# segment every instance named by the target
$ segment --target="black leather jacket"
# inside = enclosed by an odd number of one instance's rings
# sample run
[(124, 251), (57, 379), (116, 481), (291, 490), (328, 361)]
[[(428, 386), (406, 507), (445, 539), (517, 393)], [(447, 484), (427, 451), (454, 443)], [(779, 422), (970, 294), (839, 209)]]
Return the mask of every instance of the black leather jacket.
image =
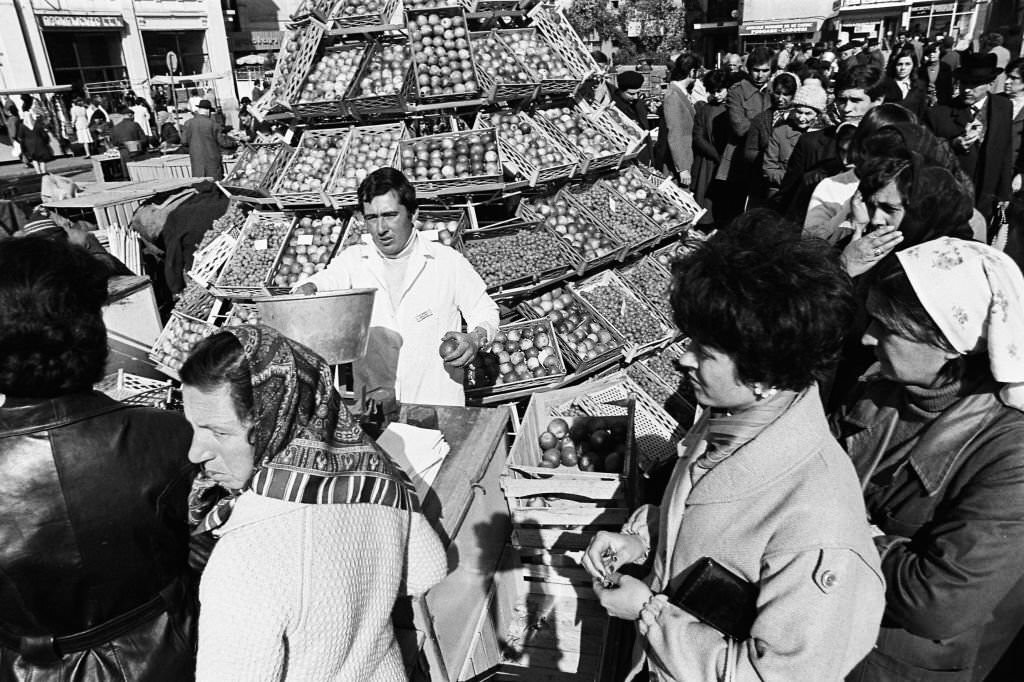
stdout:
[(190, 681), (194, 673), (194, 609), (187, 577), (188, 533), (186, 517), (187, 492), (193, 471), (186, 458), (192, 431), (181, 415), (152, 409), (126, 406), (94, 391), (45, 401), (8, 401), (0, 410), (0, 681)]

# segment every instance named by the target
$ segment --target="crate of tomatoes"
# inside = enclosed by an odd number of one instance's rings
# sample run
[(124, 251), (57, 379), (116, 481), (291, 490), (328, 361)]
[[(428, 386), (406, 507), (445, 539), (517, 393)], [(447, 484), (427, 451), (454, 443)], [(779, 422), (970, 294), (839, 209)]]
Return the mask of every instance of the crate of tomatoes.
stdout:
[(479, 113), (474, 125), (476, 129), (492, 127), (496, 130), (504, 164), (509, 174), (523, 178), (530, 187), (554, 181), (569, 179), (576, 173), (579, 162), (576, 151), (553, 137), (524, 113), (505, 109), (491, 113)]
[(443, 195), (501, 191), (504, 187), (501, 154), (494, 128), (447, 133), (401, 140), (399, 150), (401, 169), (412, 182), (419, 196), (434, 197)]
[(332, 176), (335, 167), (343, 155), (350, 135), (350, 128), (332, 128), (319, 130), (305, 130), (275, 187), (273, 193), (282, 207), (325, 206), (329, 205), (330, 201), (326, 194), (329, 180)]
[(359, 185), (366, 176), (380, 168), (389, 167), (397, 167), (399, 142), (405, 134), (405, 126), (399, 122), (366, 126), (358, 126), (352, 129), (351, 137), (329, 180), (326, 191), (334, 208), (339, 209), (357, 206), (358, 202), (357, 192)]
[(465, 383), (467, 397), (475, 398), (554, 384), (566, 376), (566, 370), (559, 344), (549, 320), (541, 319), (500, 326), (491, 343), (481, 348), (477, 356), (466, 368)]

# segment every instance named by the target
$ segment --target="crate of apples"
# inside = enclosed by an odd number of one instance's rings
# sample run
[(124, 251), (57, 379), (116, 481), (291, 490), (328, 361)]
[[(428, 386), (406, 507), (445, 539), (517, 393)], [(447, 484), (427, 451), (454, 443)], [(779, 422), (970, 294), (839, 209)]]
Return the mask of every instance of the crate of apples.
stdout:
[(598, 219), (562, 192), (552, 197), (538, 197), (520, 205), (520, 212), (524, 218), (538, 220), (549, 230), (568, 243), (587, 265), (593, 267), (613, 260), (623, 249), (623, 244), (608, 231)]
[(266, 103), (261, 98), (260, 105), (271, 107), (275, 103), (289, 104), (295, 100), (303, 84), (303, 78), (313, 61), (324, 34), (324, 28), (320, 23), (313, 22), (293, 30), (285, 31), (282, 40), (282, 46), (278, 55), (273, 77)]
[(370, 173), (385, 167), (395, 167), (397, 162), (399, 141), (405, 132), (402, 123), (392, 123), (354, 128), (344, 153), (339, 161), (327, 191), (335, 208), (350, 207), (358, 204), (357, 193), (359, 185)]
[(230, 173), (219, 183), (230, 198), (247, 198), (253, 195), (267, 197), (280, 176), (291, 155), (292, 149), (285, 143), (254, 144), (247, 145), (239, 156)]
[(369, 48), (362, 68), (356, 78), (346, 99), (351, 112), (361, 118), (366, 118), (381, 114), (405, 112), (405, 100), (406, 86), (411, 67), (411, 51), (406, 43), (376, 42)]
[(513, 54), (519, 57), (529, 72), (541, 81), (541, 93), (549, 95), (572, 95), (583, 80), (543, 39), (534, 28), (503, 31), (500, 33), (500, 38)]
[(236, 245), (235, 250), (221, 272), (214, 286), (215, 293), (226, 298), (243, 298), (266, 293), (265, 285), (274, 267), (294, 220), (292, 216), (282, 213), (253, 212)]
[(576, 366), (577, 372), (587, 369), (619, 355), (624, 341), (586, 306), (581, 303), (567, 288), (558, 287), (520, 305), (519, 309), (526, 317), (545, 318), (551, 322), (568, 360)]
[(539, 79), (526, 67), (498, 36), (496, 31), (476, 32), (470, 34), (476, 68), (480, 80), (483, 96), (491, 102), (531, 99), (538, 94), (540, 86)]
[(287, 293), (297, 282), (325, 269), (333, 256), (342, 236), (343, 222), (330, 215), (319, 217), (304, 216), (296, 222), (282, 252), (269, 285), (274, 292), (280, 291)]
[[(502, 326), (489, 345), (482, 347), (478, 355), (467, 368), (465, 381), (468, 391), (505, 391), (551, 383), (565, 376), (566, 370), (550, 321), (544, 319)], [(441, 348), (441, 355), (447, 349)]]
[(625, 473), (629, 448), (629, 425), (627, 417), (596, 417), (579, 416), (570, 418), (555, 417), (549, 421), (545, 430), (536, 438), (539, 451), (539, 466), (546, 468), (574, 468), (584, 472), (596, 472), (620, 474)]
[(304, 133), (289, 163), (285, 169), (274, 190), (274, 195), (282, 206), (324, 205), (326, 201), (325, 189), (336, 164), (344, 152), (349, 136), (349, 129), (333, 129), (331, 130), (308, 130)]
[(171, 313), (170, 318), (148, 355), (166, 375), (178, 380), (178, 372), (194, 346), (197, 342), (216, 332), (216, 328), (206, 322), (175, 311)]
[(593, 183), (577, 185), (568, 189), (574, 199), (593, 214), (602, 216), (604, 224), (620, 241), (636, 249), (645, 248), (664, 236), (657, 223), (646, 216), (634, 205), (608, 186), (601, 180)]
[(617, 141), (599, 129), (593, 121), (577, 109), (566, 107), (556, 107), (549, 109), (538, 110), (534, 116), (549, 131), (565, 140), (572, 148), (576, 149), (581, 159), (581, 172), (586, 173), (617, 168), (626, 151)]
[(338, 105), (350, 87), (359, 69), (366, 46), (365, 43), (328, 48), (311, 69), (299, 94), (297, 102), (292, 107), (297, 114), (304, 115), (322, 114), (327, 115), (339, 115), (345, 112)]
[(523, 177), (531, 187), (544, 182), (572, 177), (578, 167), (578, 159), (575, 152), (545, 133), (524, 114), (506, 111), (479, 116), (477, 126), (495, 127), (503, 154), (503, 160), (512, 174)]
[(635, 167), (631, 167), (626, 171), (620, 174), (614, 181), (616, 191), (631, 202), (650, 219), (661, 225), (666, 233), (682, 230), (693, 221), (694, 213), (675, 202), (671, 201), (660, 191), (651, 185)]
[(331, 16), (333, 22), (332, 33), (341, 34), (374, 30), (383, 30), (388, 27), (397, 7), (397, 0), (342, 0), (335, 4)]
[(400, 142), (400, 152), (401, 169), (416, 187), (418, 191), (428, 195), (440, 192), (456, 192), (502, 188), (502, 161), (494, 129), (475, 130), (409, 139)]
[(473, 55), (464, 15), (461, 8), (445, 8), (436, 10), (414, 11), (407, 12), (407, 25), (413, 56), (417, 92), (419, 99), (428, 101), (472, 99), (479, 96), (479, 83), (473, 60)]

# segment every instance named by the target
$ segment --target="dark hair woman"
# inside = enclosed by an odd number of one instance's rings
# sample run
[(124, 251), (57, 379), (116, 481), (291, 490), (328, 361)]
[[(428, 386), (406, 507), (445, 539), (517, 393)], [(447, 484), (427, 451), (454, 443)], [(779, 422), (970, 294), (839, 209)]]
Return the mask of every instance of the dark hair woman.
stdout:
[(1012, 259), (986, 245), (942, 237), (898, 253), (874, 272), (867, 307), (872, 320), (862, 342), (873, 350), (878, 360), (853, 396), (832, 419), (835, 430), (860, 475), (870, 519), (879, 528), (876, 538), (887, 586), (885, 617), (877, 645), (848, 679), (853, 681), (946, 679), (983, 680), (1024, 622), (1024, 465), (1024, 360), (1017, 349), (1024, 334), (1024, 278)]
[[(612, 616), (637, 621), (649, 670), (661, 678), (694, 681), (731, 679), (840, 680), (871, 648), (882, 614), (884, 590), (855, 471), (829, 433), (815, 381), (839, 350), (851, 307), (850, 282), (822, 241), (800, 240), (770, 212), (760, 212), (715, 235), (674, 266), (672, 302), (676, 323), (690, 338), (682, 363), (703, 411), (686, 438), (660, 506), (647, 505), (637, 510), (619, 533), (598, 532), (583, 558), (602, 604)], [(687, 572), (706, 556), (754, 587), (758, 594), (749, 634), (724, 635), (674, 603)], [(616, 573), (624, 564), (644, 562), (649, 552), (654, 554), (652, 573), (643, 581)], [(609, 590), (601, 581), (618, 585)]]
[[(701, 225), (713, 224), (715, 187), (720, 182), (715, 180), (716, 171), (731, 134), (725, 104), (729, 83), (729, 76), (721, 68), (706, 72), (702, 80), (707, 97), (707, 102), (698, 101), (695, 105), (695, 114), (693, 132), (693, 148), (694, 158), (691, 187), (695, 200), (707, 210), (700, 220)], [(718, 191), (720, 198), (725, 193)]]
[(341, 402), (328, 365), (312, 351), (264, 326), (237, 326), (214, 335), (197, 344), (181, 369), (185, 412), (196, 433), (188, 456), (205, 470), (194, 484), (189, 506), (198, 536), (214, 531), (218, 537), (200, 582), (200, 631), (197, 680), (405, 680), (405, 672), (390, 618), (398, 593), (420, 595), (444, 577), (447, 565), (441, 543), (419, 510), (415, 489), (406, 475), (363, 432)]
[(919, 77), (919, 66), (917, 54), (913, 47), (907, 46), (892, 55), (887, 66), (886, 73), (888, 80), (888, 91), (886, 95), (886, 102), (899, 104), (915, 114), (919, 119), (923, 117), (928, 107), (928, 82)]
[(185, 502), (192, 469), (186, 458), (191, 432), (185, 420), (175, 413), (121, 404), (91, 389), (104, 374), (108, 346), (101, 308), (106, 298), (106, 278), (88, 252), (60, 241), (30, 237), (0, 241), (0, 635), (0, 679), (144, 681), (193, 678), (194, 616), (187, 594), (188, 529)]

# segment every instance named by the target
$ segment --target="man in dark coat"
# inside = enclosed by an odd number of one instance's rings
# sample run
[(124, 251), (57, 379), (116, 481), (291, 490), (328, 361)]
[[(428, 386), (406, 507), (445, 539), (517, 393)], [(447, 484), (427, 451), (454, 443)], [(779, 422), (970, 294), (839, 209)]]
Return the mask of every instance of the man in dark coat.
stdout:
[(760, 169), (752, 169), (744, 157), (747, 137), (753, 122), (765, 111), (771, 107), (771, 91), (769, 86), (772, 57), (771, 52), (762, 46), (751, 51), (746, 60), (747, 76), (729, 88), (726, 100), (726, 110), (732, 134), (715, 177), (727, 183), (727, 195), (733, 200), (726, 204), (720, 203), (716, 207), (716, 222), (724, 224), (744, 211), (753, 173), (760, 173)]
[(612, 101), (619, 110), (638, 125), (641, 129), (647, 130), (651, 127), (648, 118), (649, 109), (641, 93), (644, 82), (644, 76), (636, 71), (625, 71), (617, 75), (617, 87), (612, 96)]
[(917, 76), (927, 84), (929, 96), (929, 107), (937, 104), (946, 105), (950, 104), (953, 98), (953, 83), (952, 68), (945, 62), (941, 61), (941, 46), (937, 43), (932, 43), (924, 47), (923, 54), (923, 63), (920, 67)]
[(949, 141), (965, 174), (973, 180), (975, 192), (975, 207), (988, 220), (993, 214), (996, 202), (1009, 201), (1013, 161), (1012, 154), (1012, 106), (1007, 98), (990, 96), (991, 84), (1001, 72), (994, 54), (979, 55), (967, 53), (961, 56), (961, 67), (955, 70), (953, 75), (960, 84), (961, 95), (949, 105), (939, 105), (928, 111), (925, 121), (937, 136)]
[(198, 104), (194, 117), (185, 123), (182, 133), (182, 144), (188, 148), (191, 162), (192, 177), (210, 177), (217, 181), (223, 179), (223, 170), (221, 148), (219, 142), (221, 129), (212, 118), (212, 106), (209, 100), (203, 99)]

